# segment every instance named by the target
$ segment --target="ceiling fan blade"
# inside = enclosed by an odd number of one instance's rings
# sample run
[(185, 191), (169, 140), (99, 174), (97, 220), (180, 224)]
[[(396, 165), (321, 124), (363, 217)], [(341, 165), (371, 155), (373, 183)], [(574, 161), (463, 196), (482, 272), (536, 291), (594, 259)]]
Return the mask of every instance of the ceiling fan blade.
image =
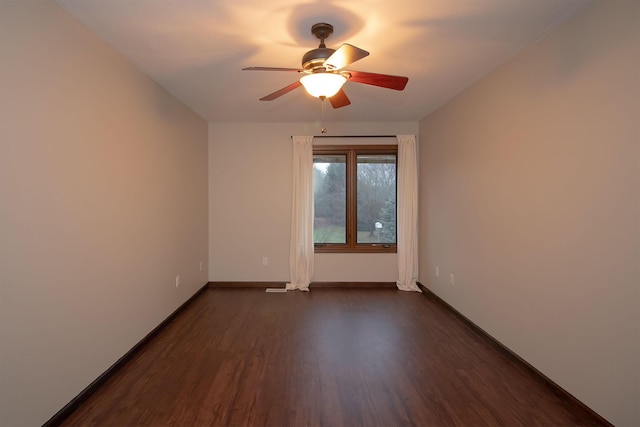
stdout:
[(301, 84), (298, 80), (290, 85), (283, 88), (264, 97), (259, 100), (263, 101), (271, 101), (301, 86)]
[(351, 104), (351, 103), (345, 92), (341, 89), (335, 94), (335, 95), (329, 98), (329, 100), (331, 104), (334, 109), (340, 108)]
[(389, 75), (354, 71), (347, 71), (351, 76), (349, 81), (382, 87), (401, 91), (404, 89), (408, 81), (407, 77)]
[(330, 56), (325, 60), (324, 65), (328, 70), (338, 70), (369, 55), (369, 52), (349, 44), (344, 43)]
[(248, 68), (244, 68), (241, 70), (254, 71), (287, 71), (296, 72), (300, 72), (302, 71), (298, 69), (288, 68), (268, 67), (246, 67)]

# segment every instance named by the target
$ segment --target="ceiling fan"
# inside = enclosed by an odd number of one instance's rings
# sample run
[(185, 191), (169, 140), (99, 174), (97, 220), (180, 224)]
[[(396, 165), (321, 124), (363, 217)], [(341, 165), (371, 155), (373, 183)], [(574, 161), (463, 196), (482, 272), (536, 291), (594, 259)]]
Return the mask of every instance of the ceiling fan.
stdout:
[(326, 23), (317, 23), (312, 26), (311, 31), (320, 41), (319, 47), (309, 51), (302, 56), (302, 69), (266, 67), (249, 67), (242, 70), (257, 71), (284, 71), (300, 73), (304, 75), (297, 81), (260, 99), (262, 101), (271, 101), (303, 85), (310, 94), (323, 100), (328, 98), (334, 108), (341, 108), (351, 103), (341, 86), (349, 81), (402, 91), (408, 82), (408, 77), (405, 77), (347, 70), (343, 68), (369, 55), (369, 52), (346, 43), (341, 45), (338, 49), (327, 48), (324, 41), (333, 33), (333, 26)]

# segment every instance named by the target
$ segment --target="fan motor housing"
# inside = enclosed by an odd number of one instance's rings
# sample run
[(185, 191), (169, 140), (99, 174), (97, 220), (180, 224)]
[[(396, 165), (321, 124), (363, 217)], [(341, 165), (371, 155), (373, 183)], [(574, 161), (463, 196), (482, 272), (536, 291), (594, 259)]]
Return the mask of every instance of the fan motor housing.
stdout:
[(325, 60), (331, 56), (335, 51), (335, 49), (328, 48), (324, 48), (320, 47), (309, 51), (305, 53), (302, 59), (302, 68), (307, 71), (311, 71), (320, 68), (324, 68), (323, 63), (324, 65)]

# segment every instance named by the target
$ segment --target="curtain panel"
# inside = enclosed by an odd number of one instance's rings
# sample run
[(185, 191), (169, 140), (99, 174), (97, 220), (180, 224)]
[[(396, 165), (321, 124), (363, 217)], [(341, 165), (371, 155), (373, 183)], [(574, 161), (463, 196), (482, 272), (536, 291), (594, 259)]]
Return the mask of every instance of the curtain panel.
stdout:
[(314, 268), (314, 249), (313, 226), (314, 214), (313, 191), (313, 136), (293, 136), (293, 180), (291, 238), (290, 255), (290, 270), (291, 282), (286, 284), (286, 290), (292, 290), (297, 289), (303, 291), (309, 290)]
[(398, 190), (397, 197), (397, 239), (398, 277), (397, 286), (399, 290), (421, 292), (417, 284), (418, 274), (418, 237), (417, 233), (418, 213), (417, 149), (415, 135), (398, 135), (398, 179), (397, 186)]

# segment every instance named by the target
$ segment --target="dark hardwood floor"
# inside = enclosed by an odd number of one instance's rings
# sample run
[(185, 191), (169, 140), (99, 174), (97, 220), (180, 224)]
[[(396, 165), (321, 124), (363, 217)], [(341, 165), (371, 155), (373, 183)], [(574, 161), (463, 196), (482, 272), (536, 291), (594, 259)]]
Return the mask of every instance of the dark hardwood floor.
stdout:
[(503, 353), (430, 296), (387, 289), (314, 289), (310, 292), (267, 293), (262, 289), (207, 289), (184, 311), (80, 406), (63, 424), (71, 426), (194, 426), (554, 426), (599, 425), (599, 420), (581, 406), (568, 402), (521, 364)]

